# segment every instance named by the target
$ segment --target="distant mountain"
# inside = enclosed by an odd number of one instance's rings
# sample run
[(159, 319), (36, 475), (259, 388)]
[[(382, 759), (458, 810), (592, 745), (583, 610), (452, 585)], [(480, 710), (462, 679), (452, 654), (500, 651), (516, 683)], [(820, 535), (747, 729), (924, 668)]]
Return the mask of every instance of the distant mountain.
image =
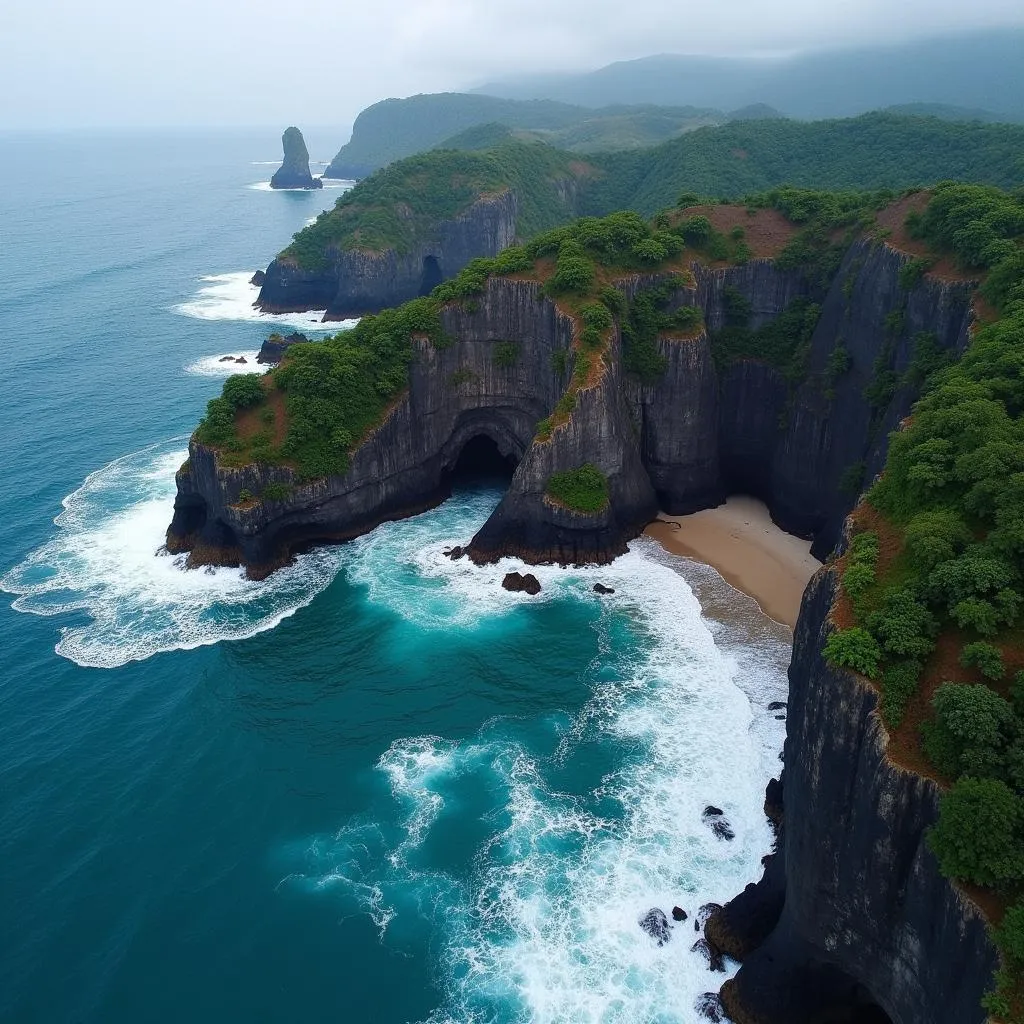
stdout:
[(802, 119), (847, 116), (900, 104), (941, 104), (990, 111), (1003, 118), (1024, 117), (1024, 29), (1002, 29), (898, 44), (809, 53), (786, 58), (723, 58), (665, 55), (615, 63), (589, 73), (534, 76), (488, 83), (473, 92), (518, 99), (542, 97), (592, 107), (614, 104), (682, 104), (729, 110), (763, 102)]
[(930, 116), (949, 121), (980, 121), (986, 123), (1024, 123), (1024, 112), (1014, 115), (1001, 115), (988, 110), (935, 103), (909, 103), (907, 104), (897, 104), (886, 108), (886, 112), (907, 116)]
[[(548, 100), (511, 100), (473, 94), (443, 93), (384, 100), (360, 112), (354, 125), (351, 140), (342, 147), (325, 172), (325, 177), (360, 178), (398, 159), (436, 147), (451, 138), (488, 125), (503, 125), (524, 141), (541, 141), (568, 151), (616, 150), (655, 145), (691, 129), (725, 122), (724, 112), (686, 106), (669, 108), (650, 104), (634, 106), (614, 105), (597, 110)], [(458, 148), (481, 148), (476, 143)]]

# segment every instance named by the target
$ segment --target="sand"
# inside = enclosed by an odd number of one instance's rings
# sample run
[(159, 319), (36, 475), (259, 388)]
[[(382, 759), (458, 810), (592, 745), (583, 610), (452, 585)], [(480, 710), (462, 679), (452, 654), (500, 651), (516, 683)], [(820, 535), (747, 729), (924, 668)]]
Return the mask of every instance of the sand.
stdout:
[(722, 506), (685, 516), (662, 515), (644, 531), (670, 552), (692, 558), (712, 566), (734, 587), (754, 598), (769, 617), (794, 628), (797, 618), (802, 594), (808, 582), (821, 563), (810, 554), (810, 543), (785, 533), (772, 522), (766, 506), (758, 500), (744, 496), (733, 496)]

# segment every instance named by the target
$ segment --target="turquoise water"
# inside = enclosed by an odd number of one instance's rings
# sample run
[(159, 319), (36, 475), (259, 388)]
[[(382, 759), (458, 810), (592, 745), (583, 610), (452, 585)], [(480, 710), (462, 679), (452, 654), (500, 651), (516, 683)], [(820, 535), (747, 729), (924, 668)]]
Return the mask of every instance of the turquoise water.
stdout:
[[(261, 584), (232, 571), (188, 572), (159, 550), (188, 433), (224, 374), (221, 354), (253, 354), (273, 323), (252, 313), (248, 276), (338, 193), (266, 192), (277, 133), (221, 135), (0, 137), (6, 188), (0, 198), (0, 323), (11, 386), (0, 406), (0, 583), (14, 607), (0, 603), (0, 879), (0, 1019), (18, 1021), (696, 1022), (695, 996), (720, 984), (690, 947), (696, 936), (688, 922), (661, 948), (636, 926), (650, 906), (696, 908), (729, 897), (757, 876), (771, 837), (761, 809), (765, 782), (777, 769), (784, 727), (765, 706), (784, 697), (789, 635), (706, 568), (668, 556), (645, 540), (604, 570), (539, 569), (540, 597), (504, 593), (499, 580), (516, 562), (481, 569), (443, 557), (444, 547), (467, 541), (501, 496), (491, 483), (467, 486), (440, 508), (340, 547), (314, 551)], [(700, 820), (705, 803), (724, 807), (737, 839), (723, 843)], [(337, 139), (309, 139), (314, 155), (330, 155)], [(591, 593), (597, 579), (617, 589), (612, 599)]]

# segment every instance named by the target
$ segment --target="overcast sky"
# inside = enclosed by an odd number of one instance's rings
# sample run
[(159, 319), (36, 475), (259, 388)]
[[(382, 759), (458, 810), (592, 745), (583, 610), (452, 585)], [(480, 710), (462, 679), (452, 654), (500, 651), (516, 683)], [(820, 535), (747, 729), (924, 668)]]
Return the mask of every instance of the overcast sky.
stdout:
[(775, 52), (908, 39), (919, 35), (1024, 23), (1023, 0), (765, 0), (716, 0), (688, 3), (670, 0), (373, 0), (357, 5), (348, 0), (105, 0), (77, 4), (61, 0), (7, 0), (2, 18), (3, 57), (0, 61), (0, 128), (118, 125), (346, 125), (369, 103), (390, 96), (463, 88), (496, 76), (542, 70), (583, 69), (657, 52), (732, 54)]

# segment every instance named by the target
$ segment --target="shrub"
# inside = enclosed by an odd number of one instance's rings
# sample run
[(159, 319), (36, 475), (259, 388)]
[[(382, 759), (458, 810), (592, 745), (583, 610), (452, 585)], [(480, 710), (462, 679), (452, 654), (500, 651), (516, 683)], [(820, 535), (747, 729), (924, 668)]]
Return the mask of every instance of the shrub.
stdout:
[(939, 629), (939, 623), (928, 607), (918, 599), (912, 591), (905, 587), (886, 591), (880, 606), (870, 618), (868, 625), (887, 655), (924, 661), (935, 647), (934, 639)]
[(992, 644), (982, 641), (966, 644), (961, 652), (960, 663), (965, 667), (976, 667), (985, 677), (994, 681), (1001, 680), (1005, 675), (1005, 668), (1000, 650)]
[(995, 930), (996, 940), (1000, 950), (1011, 963), (1019, 967), (1024, 966), (1024, 901), (1019, 900), (1006, 911), (1001, 923)]
[(625, 312), (627, 301), (625, 295), (615, 287), (610, 285), (606, 285), (601, 288), (598, 295), (600, 301), (613, 315), (620, 315)]
[(947, 876), (983, 885), (998, 885), (1021, 879), (1024, 875), (1024, 848), (1019, 841), (1024, 814), (1022, 802), (1001, 780), (966, 778), (960, 780), (941, 798), (939, 819), (928, 835), (928, 844), (938, 858), (943, 872)]
[(239, 493), (238, 499), (239, 503), (246, 503), (253, 500), (253, 493), (247, 488), (242, 488)]
[(887, 724), (894, 729), (900, 726), (909, 703), (917, 691), (921, 667), (917, 661), (908, 660), (894, 662), (886, 666), (882, 674), (881, 683), (882, 694), (881, 707), (882, 714)]
[(898, 275), (900, 287), (906, 291), (911, 291), (935, 262), (934, 258), (918, 257), (909, 260), (900, 270)]
[(870, 564), (851, 564), (843, 573), (842, 582), (843, 587), (856, 606), (865, 593), (876, 581), (876, 569)]
[(592, 285), (595, 274), (595, 268), (593, 263), (581, 255), (559, 255), (554, 273), (547, 284), (552, 294), (560, 294), (572, 292), (585, 293)]
[(501, 341), (496, 344), (494, 348), (493, 358), (496, 365), (503, 368), (510, 368), (515, 365), (518, 360), (519, 354), (519, 347), (518, 343), (510, 341)]
[(579, 468), (552, 474), (548, 479), (545, 490), (548, 495), (566, 507), (584, 513), (596, 513), (605, 508), (609, 500), (608, 482), (604, 474), (592, 464), (587, 463)]
[(826, 660), (835, 667), (848, 668), (870, 678), (878, 678), (881, 655), (879, 645), (867, 630), (861, 627), (852, 628), (833, 632), (828, 638), (823, 650)]
[(966, 775), (984, 776), (1001, 773), (1003, 753), (1014, 725), (1013, 711), (1009, 703), (986, 686), (944, 683), (936, 689), (932, 702), (936, 718), (923, 726), (924, 748), (938, 770), (951, 777)]
[(554, 371), (559, 377), (564, 376), (567, 366), (567, 353), (565, 349), (557, 349), (551, 353), (551, 364)]
[(909, 521), (905, 533), (905, 545), (912, 562), (917, 569), (930, 570), (942, 562), (951, 560), (970, 542), (970, 534), (960, 515), (951, 508), (937, 508), (918, 513)]
[(263, 385), (263, 378), (261, 374), (243, 374), (228, 377), (223, 386), (222, 397), (236, 410), (259, 404), (265, 396)]
[(589, 303), (580, 310), (580, 319), (585, 327), (600, 332), (610, 329), (613, 325), (613, 317), (607, 306), (597, 303)]
[(704, 245), (711, 239), (713, 232), (712, 225), (706, 216), (695, 216), (682, 221), (678, 226), (677, 230), (687, 244), (698, 248)]
[(289, 497), (293, 489), (291, 485), (281, 482), (274, 482), (269, 484), (263, 489), (261, 497), (265, 500), (270, 500), (275, 501), (284, 500)]

